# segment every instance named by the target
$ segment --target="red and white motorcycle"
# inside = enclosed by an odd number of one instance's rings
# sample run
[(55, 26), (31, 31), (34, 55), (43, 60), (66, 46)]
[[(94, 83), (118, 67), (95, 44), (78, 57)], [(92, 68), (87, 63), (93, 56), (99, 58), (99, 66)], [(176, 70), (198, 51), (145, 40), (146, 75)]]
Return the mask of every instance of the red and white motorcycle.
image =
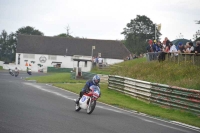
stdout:
[(80, 103), (75, 105), (75, 109), (77, 112), (81, 110), (81, 109), (85, 109), (87, 112), (87, 114), (91, 114), (94, 110), (96, 105), (96, 101), (100, 96), (100, 88), (97, 86), (93, 85), (90, 87), (90, 91), (88, 93), (84, 93), (82, 97), (79, 101), (79, 102)]

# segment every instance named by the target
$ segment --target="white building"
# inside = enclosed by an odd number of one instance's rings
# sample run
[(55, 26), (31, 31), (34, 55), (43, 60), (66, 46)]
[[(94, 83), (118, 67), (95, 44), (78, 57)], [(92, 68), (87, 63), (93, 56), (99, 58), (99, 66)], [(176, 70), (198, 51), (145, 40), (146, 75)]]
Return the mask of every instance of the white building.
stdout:
[(42, 69), (45, 71), (47, 70), (47, 67), (54, 67), (56, 66), (62, 68), (74, 68), (78, 66), (81, 67), (82, 71), (87, 72), (91, 70), (92, 64), (91, 59), (92, 61), (92, 56), (96, 56), (101, 55), (105, 64), (106, 62), (108, 65), (123, 62), (125, 57), (131, 53), (127, 49), (120, 41), (108, 40), (83, 39), (68, 38), (62, 37), (52, 37), (32, 35), (18, 35), (17, 43), (16, 58), (16, 65), (20, 69), (25, 71), (27, 67), (31, 67), (32, 71), (38, 71)]

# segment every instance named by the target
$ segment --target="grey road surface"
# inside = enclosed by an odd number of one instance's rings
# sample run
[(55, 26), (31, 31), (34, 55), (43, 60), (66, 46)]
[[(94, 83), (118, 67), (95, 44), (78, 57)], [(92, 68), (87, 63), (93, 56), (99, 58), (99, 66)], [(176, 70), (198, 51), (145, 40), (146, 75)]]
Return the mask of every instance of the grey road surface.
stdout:
[[(88, 115), (84, 109), (79, 112), (74, 111), (75, 109), (75, 104), (73, 99), (78, 98), (76, 94), (61, 89), (45, 84), (41, 84), (23, 80), (22, 77), (30, 77), (25, 73), (20, 73), (19, 77), (14, 77), (10, 75), (6, 72), (0, 72), (0, 133), (81, 133), (85, 132), (90, 133), (196, 133), (200, 131), (199, 128), (183, 126), (181, 125), (156, 119), (140, 114), (129, 111), (122, 110), (108, 105), (97, 102), (97, 106), (92, 114)], [(42, 74), (35, 74), (36, 75), (44, 75)]]

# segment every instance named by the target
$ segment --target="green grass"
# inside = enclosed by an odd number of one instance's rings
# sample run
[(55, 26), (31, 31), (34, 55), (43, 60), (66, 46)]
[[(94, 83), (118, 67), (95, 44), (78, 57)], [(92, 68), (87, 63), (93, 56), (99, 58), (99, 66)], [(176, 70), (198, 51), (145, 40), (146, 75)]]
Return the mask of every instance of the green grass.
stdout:
[(37, 76), (29, 78), (26, 79), (29, 80), (35, 80), (39, 83), (75, 83), (80, 82), (78, 83), (83, 83), (87, 80), (72, 80), (70, 77), (70, 73), (52, 73), (52, 74), (45, 76)]
[[(148, 62), (147, 63), (146, 58), (138, 58), (140, 59), (135, 59), (114, 65), (118, 67), (112, 67), (107, 70), (107, 71), (111, 70), (109, 74), (113, 75), (117, 75), (145, 81), (156, 83), (166, 84), (172, 86), (177, 86), (185, 88), (192, 89), (200, 90), (200, 82), (199, 77), (200, 73), (199, 69), (200, 67), (191, 64), (190, 62), (186, 63), (181, 63), (179, 64), (171, 62), (166, 61), (162, 62), (154, 61)], [(97, 69), (99, 70), (97, 72), (94, 68), (93, 73), (98, 73), (100, 70), (103, 73), (104, 70)]]
[[(107, 88), (108, 85), (106, 84), (101, 84), (101, 93), (102, 93), (101, 97), (97, 100), (117, 107), (130, 110), (135, 110), (139, 112), (145, 113), (152, 116), (163, 119), (168, 120), (172, 120), (181, 122), (195, 126), (200, 127), (200, 117), (199, 117), (196, 115), (187, 112), (179, 111), (181, 110), (169, 109), (163, 108), (156, 105), (150, 104), (136, 99), (129, 96), (125, 95), (121, 93)], [(75, 93), (79, 94), (80, 90), (83, 88), (84, 84), (80, 84), (52, 84), (55, 86), (71, 91)]]
[(0, 66), (0, 70), (3, 70), (3, 68), (4, 67)]

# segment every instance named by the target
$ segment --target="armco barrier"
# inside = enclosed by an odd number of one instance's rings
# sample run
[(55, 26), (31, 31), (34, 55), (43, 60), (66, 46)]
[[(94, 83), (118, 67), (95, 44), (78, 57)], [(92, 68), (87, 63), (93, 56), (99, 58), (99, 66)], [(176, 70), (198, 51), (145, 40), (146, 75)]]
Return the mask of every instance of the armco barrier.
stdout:
[(165, 85), (161, 84), (151, 83), (152, 85), (151, 92), (151, 96), (150, 101), (153, 103), (161, 105), (170, 107), (171, 108), (176, 108), (180, 109), (185, 110), (199, 114), (200, 114), (200, 91), (196, 90), (187, 89), (183, 88)]
[(109, 89), (113, 89), (121, 92), (132, 96), (136, 98), (143, 99), (147, 101), (149, 101), (151, 95), (150, 93), (151, 89), (150, 91), (151, 86), (150, 82), (140, 81), (142, 80), (137, 80), (129, 78), (122, 77), (118, 76), (115, 76), (109, 75), (108, 83), (109, 83), (108, 87)]
[(198, 114), (200, 114), (200, 91), (198, 90), (187, 89), (178, 87), (161, 84), (147, 82), (145, 81), (137, 80), (125, 77), (110, 75), (109, 74), (108, 83), (108, 88), (111, 89), (116, 90), (125, 94), (127, 94), (140, 99), (143, 99), (152, 103), (155, 104), (171, 108), (174, 108), (189, 111)]

